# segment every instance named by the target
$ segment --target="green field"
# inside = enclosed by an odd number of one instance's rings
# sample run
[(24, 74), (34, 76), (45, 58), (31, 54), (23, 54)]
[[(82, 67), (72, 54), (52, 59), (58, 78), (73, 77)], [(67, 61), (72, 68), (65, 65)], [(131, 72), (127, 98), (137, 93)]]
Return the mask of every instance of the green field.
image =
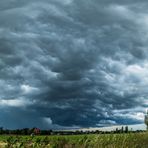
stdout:
[(5, 135), (0, 136), (0, 148), (6, 147), (7, 148), (53, 148), (148, 148), (148, 133), (144, 132), (142, 133), (138, 133), (118, 134), (112, 134), (92, 135), (80, 135), (60, 136), (33, 136), (35, 137), (27, 136), (3, 136)]

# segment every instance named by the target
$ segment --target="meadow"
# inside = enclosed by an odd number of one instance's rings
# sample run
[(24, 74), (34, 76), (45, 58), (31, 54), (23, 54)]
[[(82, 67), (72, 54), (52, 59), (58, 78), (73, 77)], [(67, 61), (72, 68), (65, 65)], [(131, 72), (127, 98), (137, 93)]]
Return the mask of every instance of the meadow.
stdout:
[(72, 135), (64, 136), (60, 135), (44, 136), (18, 136), (12, 135), (14, 136), (1, 135), (0, 138), (0, 148), (148, 148), (148, 134), (147, 132), (144, 132), (140, 133), (134, 133), (114, 134), (103, 134), (77, 135)]

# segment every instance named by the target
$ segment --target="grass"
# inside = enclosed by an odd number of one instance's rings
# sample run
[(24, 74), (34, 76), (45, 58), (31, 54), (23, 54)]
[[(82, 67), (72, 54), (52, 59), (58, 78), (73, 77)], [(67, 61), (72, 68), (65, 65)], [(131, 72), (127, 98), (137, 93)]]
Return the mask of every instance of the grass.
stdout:
[(142, 133), (138, 133), (118, 134), (113, 134), (93, 135), (80, 135), (60, 136), (33, 136), (35, 137), (27, 136), (3, 136), (5, 135), (0, 136), (0, 147), (11, 148), (57, 148), (148, 148), (148, 133), (146, 132)]

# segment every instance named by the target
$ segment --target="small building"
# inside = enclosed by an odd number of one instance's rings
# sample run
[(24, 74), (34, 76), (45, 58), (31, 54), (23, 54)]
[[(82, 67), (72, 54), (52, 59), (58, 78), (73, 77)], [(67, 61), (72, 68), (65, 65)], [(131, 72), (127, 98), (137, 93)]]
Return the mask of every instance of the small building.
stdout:
[(40, 129), (39, 128), (35, 128), (34, 130), (34, 134), (37, 135), (41, 134), (40, 133)]

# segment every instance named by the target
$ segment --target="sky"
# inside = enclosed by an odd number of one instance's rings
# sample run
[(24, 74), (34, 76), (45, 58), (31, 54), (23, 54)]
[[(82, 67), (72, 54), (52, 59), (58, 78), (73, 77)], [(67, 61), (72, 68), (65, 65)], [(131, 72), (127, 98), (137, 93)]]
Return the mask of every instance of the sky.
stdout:
[(7, 128), (11, 128), (38, 127), (44, 129), (59, 129), (80, 128), (97, 127), (129, 124), (142, 124), (145, 112), (148, 107), (148, 8), (148, 2), (144, 0), (52, 0), (2, 0), (0, 2), (0, 126)]

